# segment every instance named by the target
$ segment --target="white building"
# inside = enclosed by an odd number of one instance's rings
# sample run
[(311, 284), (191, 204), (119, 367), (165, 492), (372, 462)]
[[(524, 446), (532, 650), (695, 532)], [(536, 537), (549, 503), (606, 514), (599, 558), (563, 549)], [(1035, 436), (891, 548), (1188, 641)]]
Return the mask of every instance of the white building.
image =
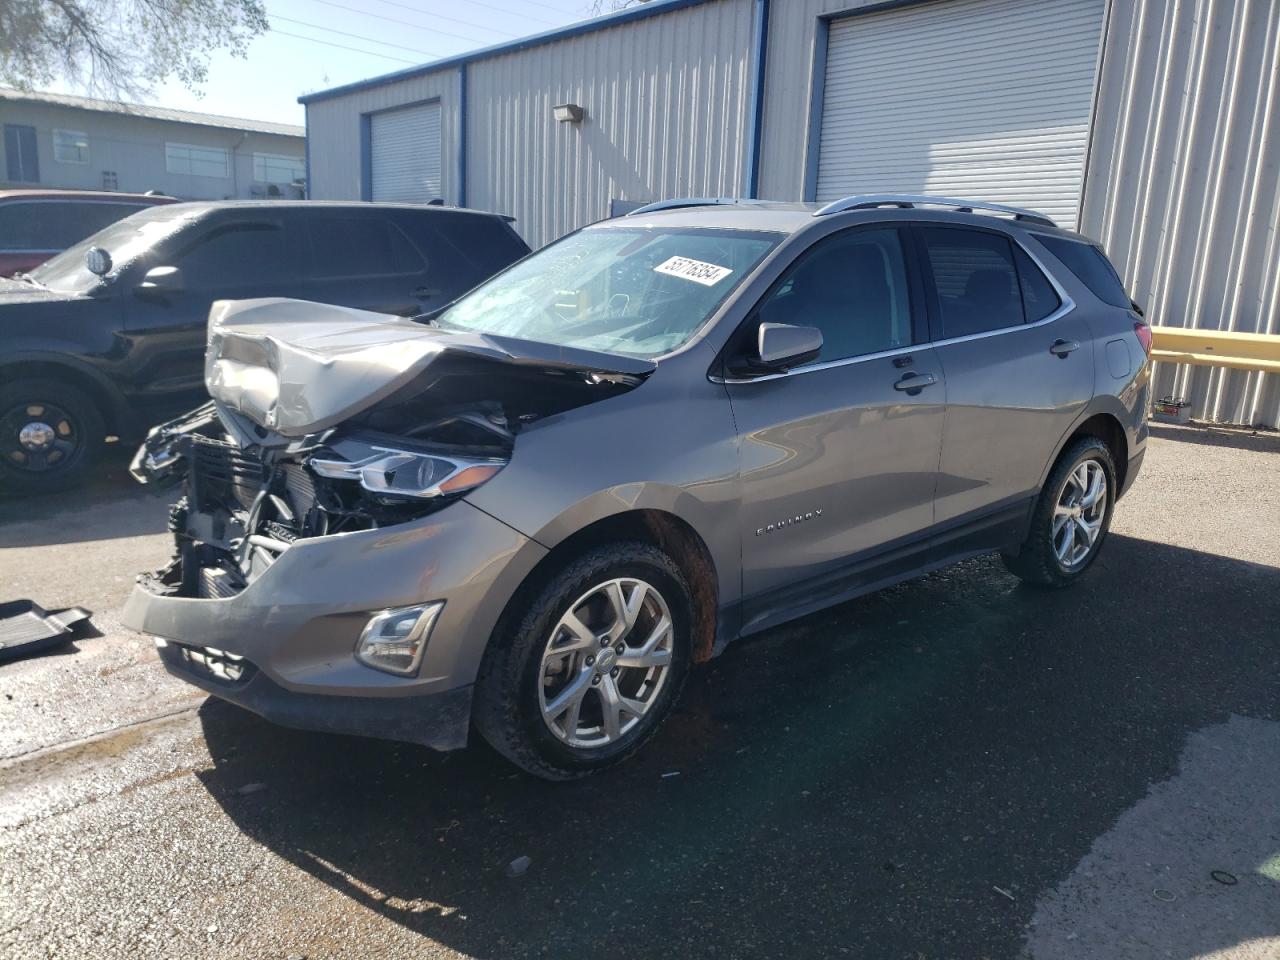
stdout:
[(152, 190), (186, 199), (214, 199), (304, 195), (305, 143), (303, 127), (71, 96), (0, 88), (0, 118), (4, 139), (4, 164), (0, 169), (0, 186), (111, 190), (140, 193)]
[[(936, 193), (1033, 207), (1102, 241), (1156, 323), (1280, 333), (1280, 65), (1280, 4), (1270, 0), (718, 0), (657, 0), (556, 31), (305, 96), (312, 196), (319, 198), (426, 200), (434, 198), (512, 215), (535, 247), (629, 204), (678, 195), (824, 199), (860, 192)], [(1280, 419), (1280, 377), (1216, 369), (1167, 367), (1156, 389), (1188, 396), (1200, 416), (1273, 425)]]

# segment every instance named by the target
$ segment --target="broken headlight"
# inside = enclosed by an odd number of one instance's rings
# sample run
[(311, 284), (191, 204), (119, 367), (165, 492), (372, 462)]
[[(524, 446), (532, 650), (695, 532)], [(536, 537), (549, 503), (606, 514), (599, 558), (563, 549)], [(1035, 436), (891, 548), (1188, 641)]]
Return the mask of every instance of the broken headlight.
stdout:
[(507, 464), (503, 459), (468, 457), (370, 444), (352, 439), (339, 443), (333, 451), (349, 459), (338, 459), (321, 456), (312, 457), (307, 463), (317, 475), (331, 479), (358, 481), (362, 488), (377, 497), (386, 499), (407, 498), (429, 499), (466, 493), (490, 479)]

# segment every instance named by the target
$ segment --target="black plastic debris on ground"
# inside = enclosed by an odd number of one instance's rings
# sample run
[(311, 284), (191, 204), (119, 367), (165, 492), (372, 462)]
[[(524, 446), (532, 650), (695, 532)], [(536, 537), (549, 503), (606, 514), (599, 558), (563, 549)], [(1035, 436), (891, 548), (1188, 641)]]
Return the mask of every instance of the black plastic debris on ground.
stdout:
[(59, 645), (72, 639), (77, 629), (85, 624), (92, 615), (87, 609), (76, 607), (48, 612), (32, 601), (24, 599), (0, 604), (0, 662), (10, 661), (31, 655)]

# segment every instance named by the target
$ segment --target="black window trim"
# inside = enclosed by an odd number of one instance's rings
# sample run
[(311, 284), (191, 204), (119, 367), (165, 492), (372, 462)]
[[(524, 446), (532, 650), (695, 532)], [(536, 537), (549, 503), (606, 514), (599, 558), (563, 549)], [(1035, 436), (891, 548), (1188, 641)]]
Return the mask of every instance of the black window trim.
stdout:
[(744, 331), (757, 324), (760, 309), (816, 247), (828, 240), (857, 232), (892, 229), (898, 232), (907, 280), (908, 302), (911, 318), (912, 343), (882, 351), (833, 360), (807, 364), (789, 370), (748, 377), (734, 377), (713, 373), (709, 379), (719, 384), (741, 384), (763, 382), (916, 352), (930, 347), (925, 307), (927, 299), (924, 279), (917, 259), (909, 225), (898, 221), (877, 221), (857, 225), (823, 234), (794, 256), (781, 270), (778, 276), (752, 306), (733, 334), (728, 338), (713, 368), (727, 371), (729, 356)]
[[(1012, 233), (990, 227), (931, 220), (906, 221), (913, 238), (915, 253), (926, 287), (926, 307), (928, 314), (931, 345), (935, 347), (971, 341), (1044, 326), (1064, 317), (1075, 309), (1076, 303), (1043, 260), (1018, 237)], [(1059, 308), (1038, 321), (1025, 322), (1025, 301), (1023, 307), (1024, 321), (1020, 324), (949, 338), (941, 338), (942, 327), (937, 302), (937, 291), (924, 239), (921, 233), (921, 227), (968, 230), (993, 234), (1004, 238), (1021, 249), (1044, 274), (1060, 300)], [(1017, 266), (1015, 257), (1013, 263), (1016, 276)]]

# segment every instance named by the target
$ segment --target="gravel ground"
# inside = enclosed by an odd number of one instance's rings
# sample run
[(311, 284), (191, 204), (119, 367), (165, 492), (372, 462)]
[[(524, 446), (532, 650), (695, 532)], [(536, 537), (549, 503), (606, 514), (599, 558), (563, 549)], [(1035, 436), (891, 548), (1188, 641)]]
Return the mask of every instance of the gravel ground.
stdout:
[[(482, 747), (443, 757), (414, 747), (287, 731), (201, 695), (160, 671), (146, 639), (123, 630), (115, 617), (135, 573), (165, 560), (164, 505), (128, 483), (120, 454), (89, 492), (0, 505), (0, 599), (29, 596), (46, 606), (88, 605), (99, 633), (57, 653), (0, 667), (0, 949), (5, 958), (570, 957), (636, 957), (1117, 958), (1280, 958), (1280, 437), (1231, 430), (1156, 427), (1142, 477), (1118, 509), (1110, 541), (1084, 584), (1050, 595), (1020, 587), (992, 557), (979, 559), (805, 619), (738, 645), (693, 676), (675, 718), (632, 763), (586, 782), (552, 786), (518, 775)], [(524, 855), (532, 861), (523, 876), (507, 877), (508, 863)]]

